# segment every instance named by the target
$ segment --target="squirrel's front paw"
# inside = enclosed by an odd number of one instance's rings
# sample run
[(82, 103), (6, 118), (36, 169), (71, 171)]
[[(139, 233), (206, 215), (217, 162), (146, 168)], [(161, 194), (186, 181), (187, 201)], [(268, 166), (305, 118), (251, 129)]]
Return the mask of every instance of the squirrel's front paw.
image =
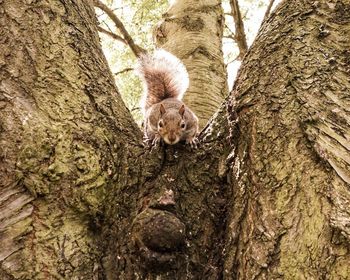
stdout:
[(148, 148), (153, 148), (159, 146), (160, 142), (161, 144), (161, 140), (162, 140), (160, 136), (154, 136), (156, 137), (152, 138), (145, 137), (143, 141)]
[(152, 141), (151, 144), (152, 149), (156, 147), (159, 147), (163, 142), (163, 140), (161, 136), (156, 134), (154, 138), (149, 140)]
[(197, 149), (198, 147), (199, 141), (197, 137), (190, 137), (186, 139), (186, 144), (188, 144), (192, 147), (190, 148)]
[(152, 142), (152, 146), (156, 146), (160, 144), (161, 140), (161, 137), (157, 135), (156, 135)]

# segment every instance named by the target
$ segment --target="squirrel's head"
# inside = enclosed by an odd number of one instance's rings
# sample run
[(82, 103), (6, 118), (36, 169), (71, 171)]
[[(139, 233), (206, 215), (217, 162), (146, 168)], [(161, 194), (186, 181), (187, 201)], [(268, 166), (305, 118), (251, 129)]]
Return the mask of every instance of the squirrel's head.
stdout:
[(184, 119), (185, 107), (186, 106), (182, 105), (179, 110), (168, 110), (167, 112), (162, 103), (160, 106), (160, 114), (161, 116), (158, 122), (158, 132), (164, 141), (169, 145), (173, 145), (179, 142), (183, 135), (186, 130), (186, 123)]

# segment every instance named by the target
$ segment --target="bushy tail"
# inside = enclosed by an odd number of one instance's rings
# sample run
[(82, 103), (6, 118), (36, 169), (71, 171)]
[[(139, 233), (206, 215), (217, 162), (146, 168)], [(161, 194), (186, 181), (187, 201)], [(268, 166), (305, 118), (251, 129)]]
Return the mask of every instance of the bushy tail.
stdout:
[(162, 49), (157, 49), (153, 55), (145, 55), (140, 58), (138, 62), (137, 71), (138, 74), (142, 79), (144, 83), (144, 94), (140, 104), (145, 111), (152, 105), (158, 103), (167, 98), (176, 98), (181, 100), (189, 85), (189, 79), (187, 71), (184, 65), (177, 57)]

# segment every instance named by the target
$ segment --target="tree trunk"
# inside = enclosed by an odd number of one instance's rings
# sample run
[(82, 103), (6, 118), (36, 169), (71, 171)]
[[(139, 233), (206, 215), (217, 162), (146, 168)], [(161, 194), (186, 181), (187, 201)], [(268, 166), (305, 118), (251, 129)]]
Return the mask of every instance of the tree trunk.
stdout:
[(110, 71), (100, 48), (94, 11), (90, 2), (84, 1), (18, 1), (6, 0), (0, 2), (0, 109), (0, 258), (0, 279), (97, 279), (101, 251), (98, 250), (93, 223), (102, 212), (104, 200), (112, 186), (111, 179), (117, 176), (121, 183), (127, 174), (125, 167), (128, 163), (128, 153), (136, 154), (142, 151), (141, 134), (116, 91)]
[(350, 156), (349, 78), (350, 70), (349, 50), (350, 42), (350, 5), (344, 1), (299, 1), (284, 1), (264, 25), (242, 66), (232, 94), (236, 97), (240, 133), (231, 178), (234, 192), (226, 238), (224, 279), (350, 279), (349, 229), (350, 215)]
[(195, 112), (199, 119), (199, 125), (201, 129), (205, 126), (210, 117), (215, 113), (225, 98), (228, 94), (228, 89), (226, 71), (225, 65), (223, 60), (222, 41), (224, 22), (223, 10), (221, 6), (222, 1), (214, 0), (198, 1), (183, 0), (179, 1), (174, 1), (155, 30), (154, 35), (157, 41), (157, 45), (171, 52), (180, 58), (184, 62), (189, 73), (190, 81), (190, 86), (184, 98), (184, 102)]
[(318, 1), (313, 4), (303, 0), (285, 1), (264, 24), (256, 41), (247, 55), (240, 71), (231, 97), (201, 134), (201, 147), (193, 152), (182, 143), (148, 150), (141, 146), (141, 134), (121, 100), (99, 46), (96, 23), (91, 3), (79, 1), (22, 2), (3, 0), (0, 4), (0, 65), (0, 169), (1, 173), (0, 206), (0, 279), (287, 279), (349, 279), (349, 155), (349, 84), (350, 6), (340, 2)]

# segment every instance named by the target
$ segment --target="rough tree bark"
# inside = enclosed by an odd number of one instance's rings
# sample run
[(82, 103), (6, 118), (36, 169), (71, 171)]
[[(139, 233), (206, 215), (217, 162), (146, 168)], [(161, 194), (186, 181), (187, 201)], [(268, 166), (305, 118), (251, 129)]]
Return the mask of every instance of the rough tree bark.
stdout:
[(0, 173), (0, 279), (174, 279), (349, 279), (349, 146), (349, 82), (350, 6), (341, 1), (285, 1), (265, 23), (256, 41), (246, 57), (231, 96), (199, 137), (203, 143), (196, 152), (181, 144), (148, 151), (141, 146), (141, 131), (135, 125), (115, 89), (112, 76), (100, 49), (92, 4), (86, 1), (17, 1), (3, 0), (0, 4), (0, 66)]
[(204, 127), (209, 119), (216, 111), (228, 94), (227, 77), (225, 66), (223, 61), (222, 42), (224, 19), (223, 10), (221, 5), (222, 1), (216, 0), (197, 1), (183, 0), (178, 1), (174, 1), (155, 30), (154, 35), (157, 45), (171, 52), (180, 58), (185, 64), (190, 76), (190, 84), (189, 89), (184, 97), (184, 101), (195, 112), (199, 119), (200, 128)]
[(124, 186), (130, 179), (125, 179), (131, 149), (134, 156), (143, 151), (141, 143), (141, 133), (131, 117), (116, 91), (110, 71), (100, 48), (94, 11), (92, 5), (87, 1), (18, 1), (6, 0), (0, 2), (0, 172), (0, 279), (97, 279), (100, 255), (92, 222), (102, 211), (105, 198), (116, 184), (112, 183), (118, 177), (119, 186)]
[(350, 279), (350, 256), (349, 252), (350, 232), (350, 82), (350, 52), (350, 4), (346, 1), (299, 1), (284, 1), (263, 25), (242, 66), (232, 94), (236, 97), (236, 108), (239, 118), (240, 135), (238, 140), (235, 161), (232, 167), (233, 197), (226, 237), (224, 279)]

